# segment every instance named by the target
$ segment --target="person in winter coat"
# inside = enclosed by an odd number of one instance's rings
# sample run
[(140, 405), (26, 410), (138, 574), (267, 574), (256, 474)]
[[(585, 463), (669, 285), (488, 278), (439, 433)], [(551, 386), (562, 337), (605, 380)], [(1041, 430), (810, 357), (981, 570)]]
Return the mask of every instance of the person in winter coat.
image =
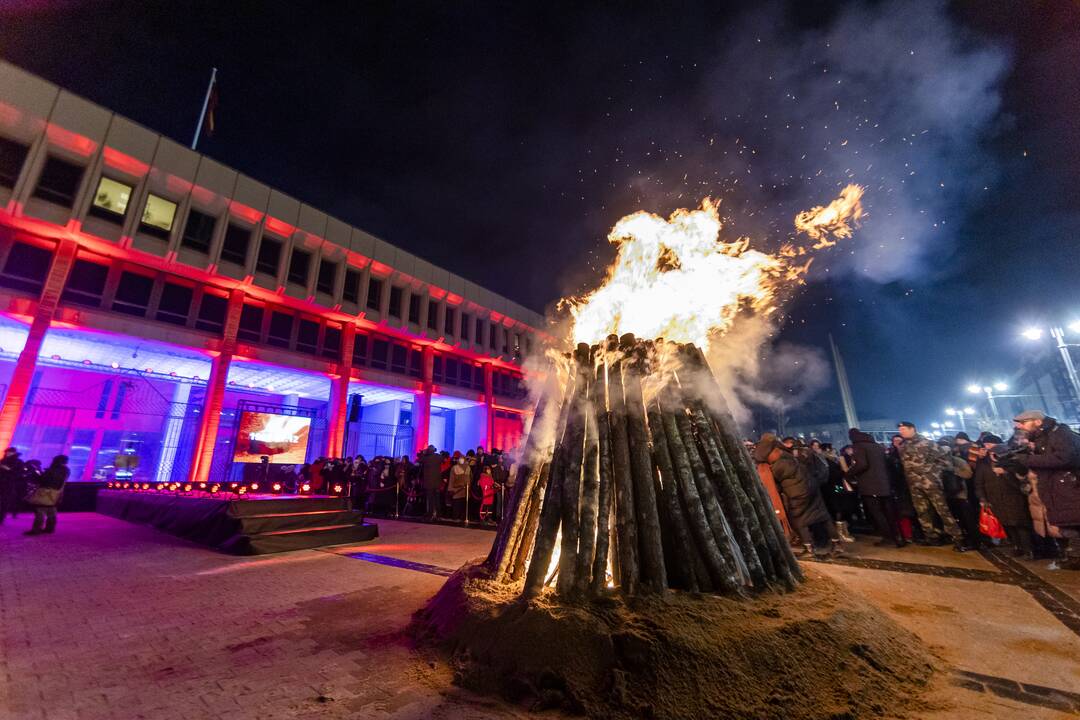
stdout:
[(56, 455), (49, 466), (36, 481), (37, 488), (51, 491), (55, 491), (49, 501), (41, 501), (41, 493), (35, 492), (33, 503), (35, 517), (32, 528), (24, 534), (28, 535), (51, 534), (55, 530), (60, 494), (70, 474), (68, 466), (68, 457), (64, 455)]
[(448, 491), (452, 498), (453, 516), (456, 521), (464, 521), (466, 517), (467, 505), (466, 499), (471, 481), (471, 474), (464, 457), (458, 457), (450, 470), (450, 475)]
[(848, 431), (852, 450), (850, 461), (849, 476), (855, 481), (860, 497), (882, 538), (876, 545), (881, 546), (891, 543), (898, 548), (907, 545), (900, 531), (898, 507), (893, 497), (885, 449), (868, 434), (856, 428), (852, 428)]
[(1022, 488), (1023, 479), (1007, 469), (996, 465), (993, 449), (1003, 444), (1001, 438), (989, 433), (984, 433), (971, 451), (977, 458), (974, 470), (975, 493), (981, 509), (988, 509), (998, 519), (1014, 549), (1013, 556), (1025, 556), (1034, 559), (1034, 548), (1032, 536), (1032, 524), (1027, 497)]
[(962, 552), (966, 550), (963, 540), (963, 533), (948, 506), (943, 487), (942, 474), (953, 467), (950, 453), (932, 441), (919, 434), (915, 425), (909, 422), (901, 422), (897, 428), (904, 442), (900, 445), (900, 454), (919, 523), (927, 543), (940, 544), (947, 542), (934, 526), (934, 515), (939, 518), (946, 533), (953, 541), (955, 550)]
[(485, 466), (482, 471), (478, 483), (481, 494), (481, 502), (478, 517), (482, 523), (486, 523), (491, 522), (492, 515), (496, 494), (497, 484), (494, 477), (495, 466)]
[(1077, 538), (1080, 538), (1080, 437), (1066, 426), (1037, 410), (1027, 410), (1014, 417), (1014, 425), (1027, 439), (1031, 453), (1016, 456), (1017, 463), (1029, 471), (1028, 477), (1033, 490), (1028, 497), (1030, 510), (1038, 533), (1040, 516), (1044, 516), (1042, 522), (1049, 535), (1051, 528), (1057, 529), (1057, 533), (1064, 541), (1067, 567), (1080, 570), (1080, 549)]
[(24, 465), (16, 448), (9, 446), (0, 459), (0, 525), (4, 522), (6, 515), (10, 513), (13, 519), (16, 515), (18, 502), (22, 499), (16, 496), (24, 474)]
[(961, 528), (963, 537), (963, 549), (968, 550), (978, 549), (981, 545), (982, 539), (979, 529), (978, 511), (974, 501), (973, 465), (968, 460), (968, 451), (966, 447), (959, 448), (947, 438), (940, 438), (937, 443), (949, 454), (952, 467), (942, 473), (942, 481), (947, 504), (951, 513)]
[(900, 455), (900, 447), (903, 443), (903, 437), (896, 433), (890, 439), (890, 444), (886, 449), (886, 459), (890, 482), (894, 495), (900, 520), (900, 530), (904, 538), (909, 541), (917, 537), (921, 537), (921, 529), (918, 525), (916, 513)]
[(776, 486), (783, 498), (788, 518), (801, 540), (806, 553), (818, 555), (824, 554), (815, 541), (815, 535), (825, 534), (832, 545), (832, 554), (843, 554), (840, 539), (826, 507), (822, 496), (815, 484), (806, 465), (798, 461), (790, 451), (771, 433), (765, 433), (754, 447), (754, 461), (769, 463)]
[(441, 515), (439, 508), (440, 503), (439, 492), (442, 479), (441, 472), (442, 458), (436, 451), (434, 445), (429, 445), (419, 458), (420, 472), (426, 495), (426, 514), (430, 520), (437, 520)]

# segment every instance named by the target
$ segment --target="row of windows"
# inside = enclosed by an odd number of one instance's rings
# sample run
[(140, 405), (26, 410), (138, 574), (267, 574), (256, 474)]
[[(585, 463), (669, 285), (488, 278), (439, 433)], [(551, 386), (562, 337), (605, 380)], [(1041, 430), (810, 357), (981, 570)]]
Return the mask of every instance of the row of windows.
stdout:
[[(228, 307), (227, 297), (211, 292), (201, 292), (169, 276), (150, 276), (124, 269), (119, 275), (109, 309), (121, 313), (222, 334)], [(340, 357), (343, 331), (339, 324), (297, 314), (285, 308), (246, 303), (242, 308), (237, 337), (240, 341), (288, 349), (337, 361)], [(353, 350), (353, 364), (418, 377), (422, 376), (421, 349), (377, 335), (358, 333)], [(0, 275), (0, 286), (40, 294), (53, 257), (49, 250), (17, 241), (12, 245)], [(110, 266), (77, 257), (61, 296), (64, 303), (97, 308), (105, 307)], [(483, 366), (450, 356), (436, 354), (433, 363), (433, 382), (483, 391)], [(493, 391), (499, 395), (524, 398), (525, 392), (520, 376), (498, 369), (493, 375)], [(155, 288), (158, 288), (157, 301), (151, 314)]]

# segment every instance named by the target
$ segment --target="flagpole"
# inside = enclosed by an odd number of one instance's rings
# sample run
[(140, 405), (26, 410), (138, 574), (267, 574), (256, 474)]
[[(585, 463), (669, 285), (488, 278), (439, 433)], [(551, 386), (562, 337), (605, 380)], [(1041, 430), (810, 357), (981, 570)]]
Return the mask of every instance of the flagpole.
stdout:
[(211, 94), (216, 78), (217, 67), (212, 69), (212, 74), (207, 89), (198, 122), (191, 145), (191, 149), (195, 150), (197, 144), (199, 139), (204, 122)]

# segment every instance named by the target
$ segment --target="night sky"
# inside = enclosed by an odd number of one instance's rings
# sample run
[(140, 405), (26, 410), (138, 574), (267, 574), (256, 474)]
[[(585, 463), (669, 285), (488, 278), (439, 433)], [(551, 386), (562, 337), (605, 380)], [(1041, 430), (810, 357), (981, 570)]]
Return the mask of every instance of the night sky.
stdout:
[(199, 150), (277, 188), (540, 312), (563, 295), (592, 287), (612, 255), (604, 236), (618, 218), (641, 208), (664, 214), (717, 196), (732, 238), (745, 234), (765, 250), (788, 238), (796, 211), (829, 201), (847, 181), (865, 184), (868, 215), (855, 238), (819, 257), (765, 356), (766, 390), (802, 406), (791, 419), (824, 419), (841, 411), (822, 348), (830, 331), (841, 345), (860, 416), (938, 420), (945, 405), (966, 402), (963, 388), (972, 380), (992, 381), (1017, 369), (1024, 350), (1017, 333), (1026, 323), (1080, 319), (1080, 5), (1074, 2), (748, 3), (617, 3), (582, 8), (576, 3), (346, 3), (290, 8), (281, 3), (0, 1), (0, 56), (179, 141), (189, 143), (212, 65), (220, 68), (217, 132)]

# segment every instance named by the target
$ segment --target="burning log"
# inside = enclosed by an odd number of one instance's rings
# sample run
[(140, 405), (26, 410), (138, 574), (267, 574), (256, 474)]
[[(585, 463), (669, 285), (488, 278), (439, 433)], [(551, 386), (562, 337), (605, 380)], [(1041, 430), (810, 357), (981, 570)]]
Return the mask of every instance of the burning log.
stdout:
[(607, 341), (608, 352), (614, 357), (608, 368), (609, 425), (611, 434), (613, 481), (615, 493), (616, 546), (618, 553), (618, 573), (619, 583), (628, 595), (636, 593), (640, 574), (638, 562), (638, 542), (633, 487), (630, 466), (630, 453), (626, 419), (622, 366), (625, 359), (618, 352), (617, 336), (610, 336)]
[(596, 421), (598, 453), (598, 488), (596, 538), (590, 589), (594, 594), (605, 588), (611, 537), (611, 517), (613, 510), (613, 477), (607, 392), (607, 362), (602, 360), (596, 371), (596, 392), (591, 394)]
[(496, 581), (509, 582), (525, 576), (523, 598), (535, 597), (554, 578), (559, 596), (571, 601), (605, 592), (610, 576), (621, 594), (662, 593), (670, 588), (734, 595), (795, 587), (802, 577), (765, 492), (700, 351), (689, 345), (638, 342), (629, 334), (620, 340), (613, 336), (602, 346), (579, 345), (572, 357), (567, 387), (556, 412), (553, 391), (541, 402), (526, 445), (527, 450), (508, 511), (507, 527), (499, 532), (487, 565)]
[(653, 483), (653, 464), (646, 425), (641, 383), (641, 376), (644, 364), (644, 347), (636, 343), (633, 334), (626, 334), (620, 340), (620, 348), (624, 355), (623, 368), (623, 386), (626, 422), (630, 453), (630, 467), (633, 484), (635, 513), (639, 535), (643, 585), (659, 593), (667, 587), (667, 574), (664, 559), (656, 495)]

